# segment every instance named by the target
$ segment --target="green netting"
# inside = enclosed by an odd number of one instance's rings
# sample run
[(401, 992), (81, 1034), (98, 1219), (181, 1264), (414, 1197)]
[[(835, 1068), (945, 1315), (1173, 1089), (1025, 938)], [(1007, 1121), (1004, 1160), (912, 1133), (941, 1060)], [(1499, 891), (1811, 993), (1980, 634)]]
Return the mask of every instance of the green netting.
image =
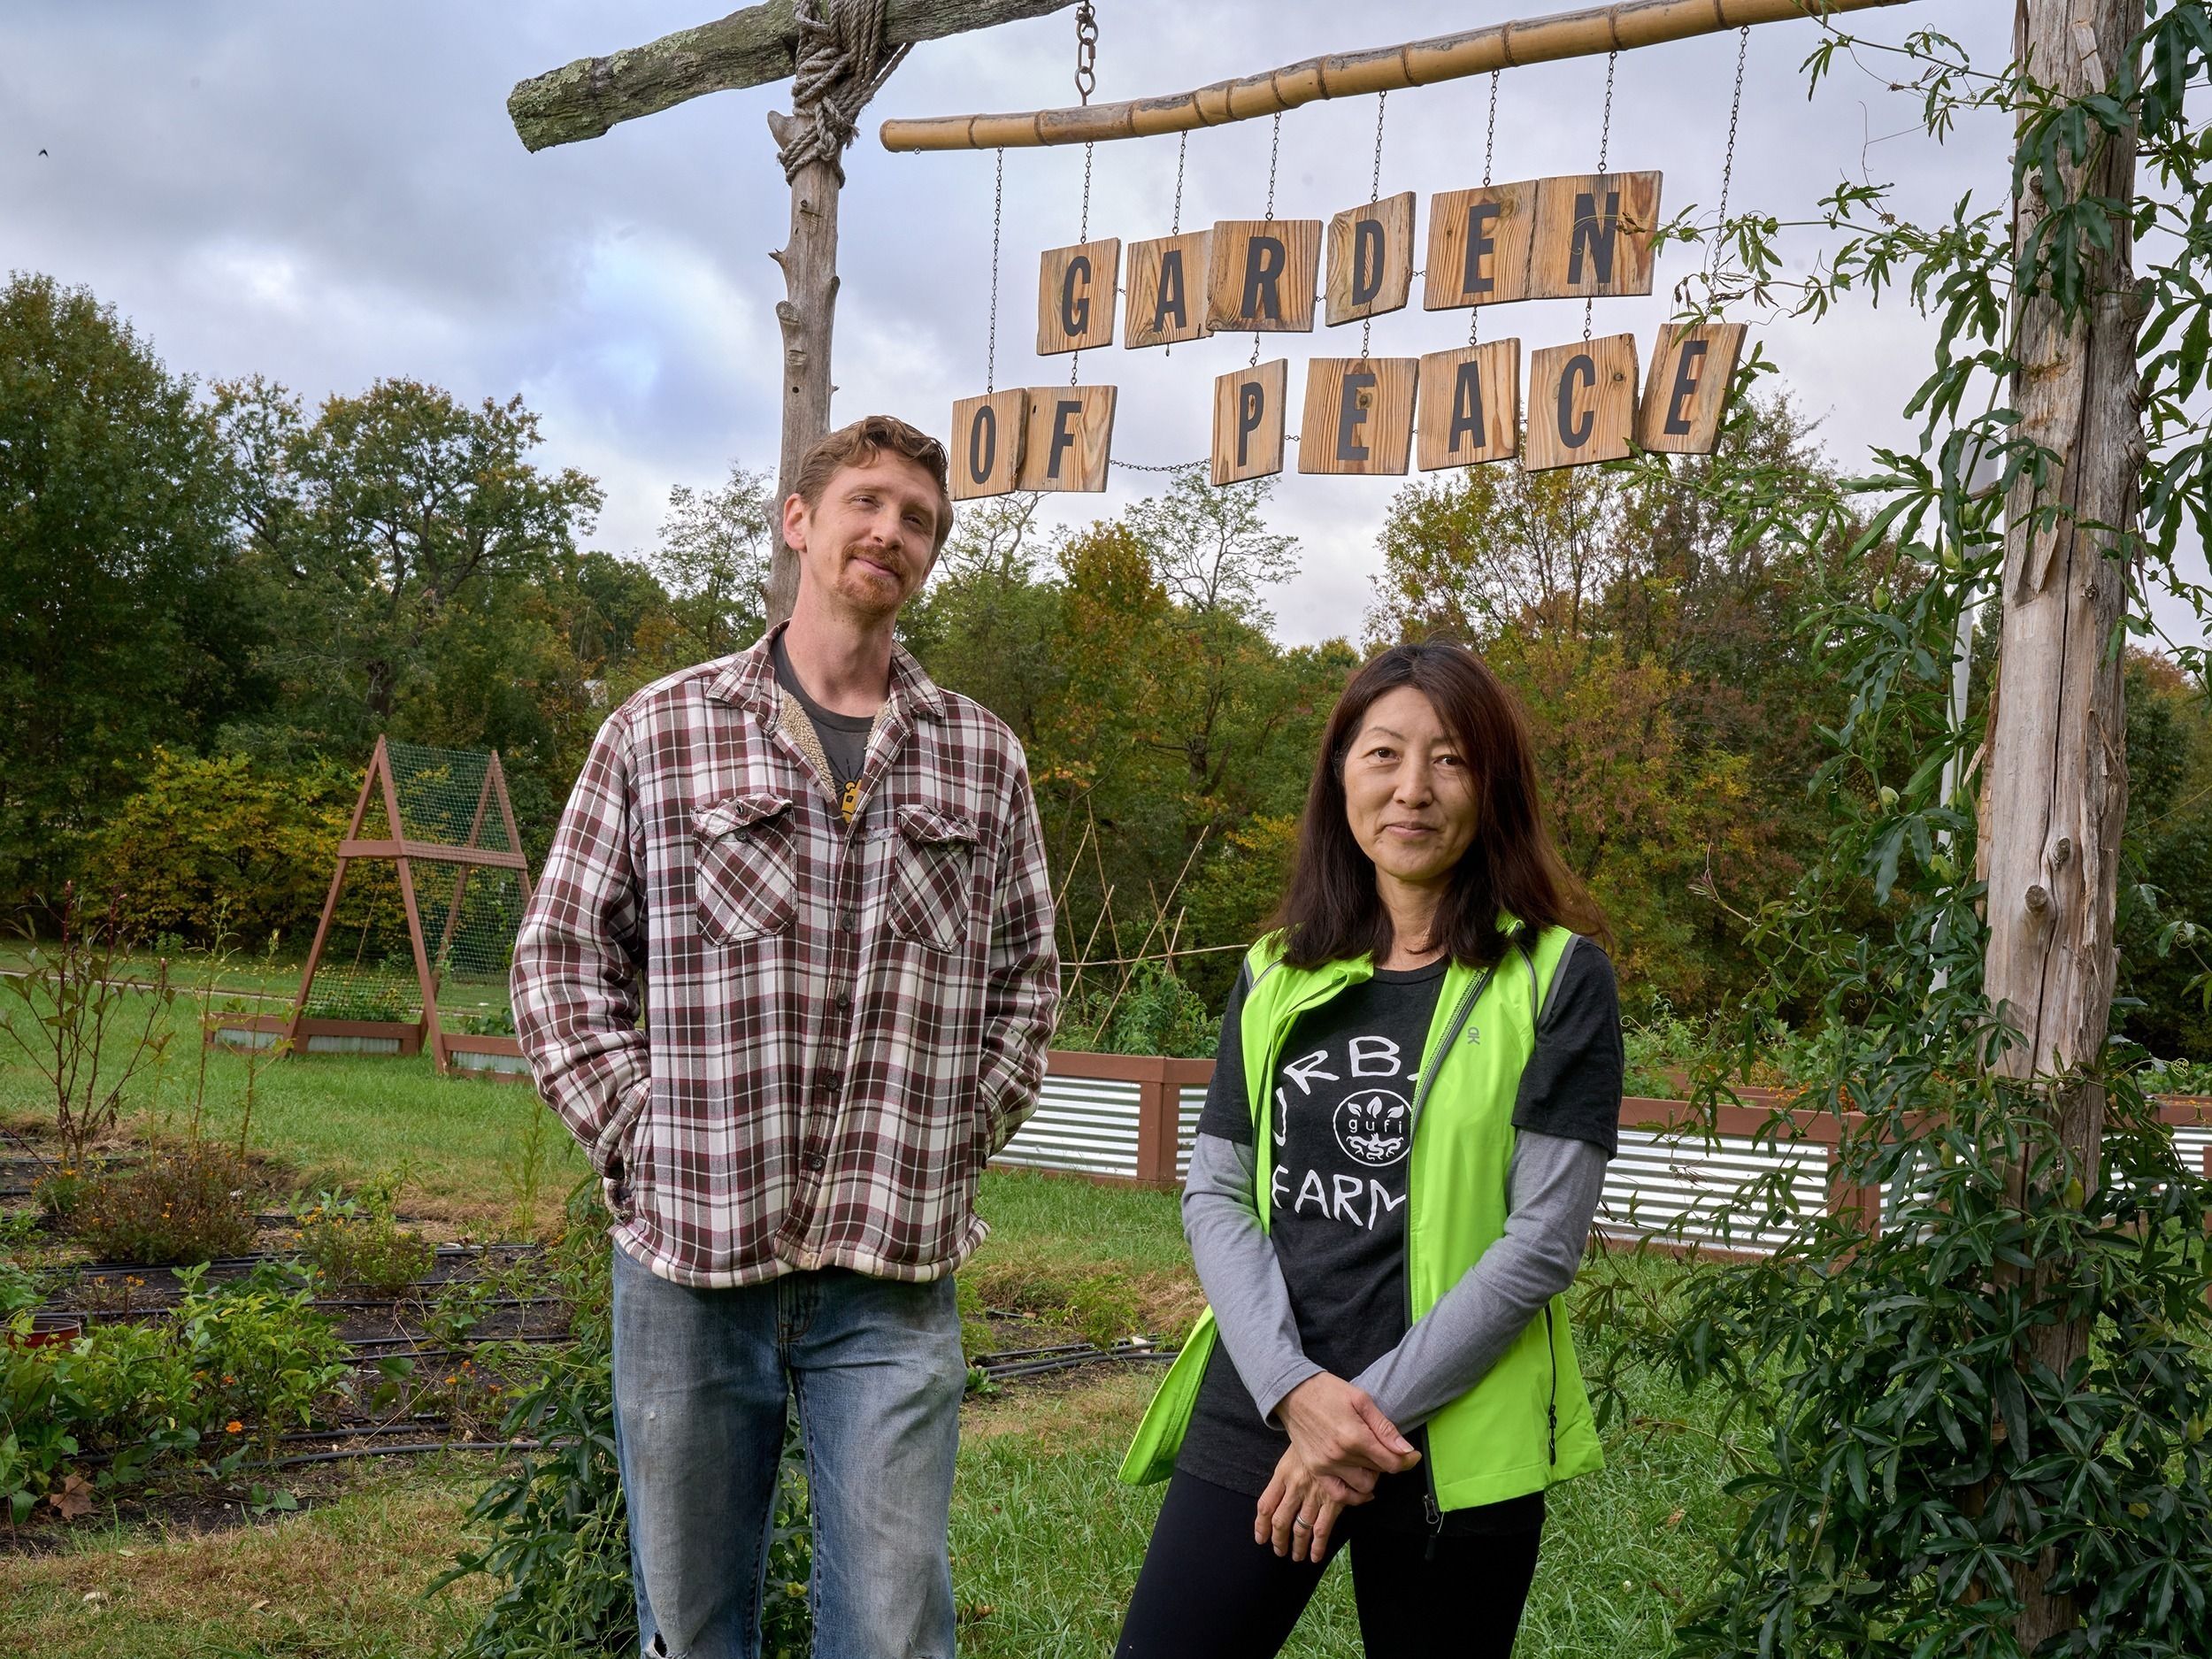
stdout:
[[(396, 836), (380, 790), (373, 795), (359, 833), (361, 840), (400, 840), (429, 844), (410, 859), (424, 943), (435, 978), (442, 1024), (460, 1032), (509, 1032), (507, 978), (522, 911), (522, 886), (516, 870), (438, 860), (434, 848), (471, 848), (503, 852), (514, 849), (489, 754), (389, 742), (387, 749), (401, 819)], [(351, 860), (305, 1011), (319, 1018), (411, 1021), (421, 1018), (421, 995), (396, 865), (384, 859)]]

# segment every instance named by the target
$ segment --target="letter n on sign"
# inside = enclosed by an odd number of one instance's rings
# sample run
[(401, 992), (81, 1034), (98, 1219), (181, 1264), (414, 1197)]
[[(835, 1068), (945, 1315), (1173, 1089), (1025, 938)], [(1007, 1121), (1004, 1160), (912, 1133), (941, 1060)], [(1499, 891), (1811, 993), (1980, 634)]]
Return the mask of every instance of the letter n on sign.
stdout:
[(1215, 387), (1211, 481), (1217, 487), (1282, 472), (1284, 456), (1288, 360), (1279, 359), (1217, 376)]
[(1520, 417), (1518, 339), (1507, 339), (1425, 355), (1419, 360), (1417, 465), (1425, 471), (1510, 458), (1518, 448)]
[(1182, 342), (1205, 336), (1210, 232), (1197, 231), (1173, 236), (1132, 242), (1128, 251), (1124, 344), (1133, 349)]
[(1210, 232), (1208, 325), (1212, 332), (1310, 332), (1313, 327), (1322, 227), (1320, 220), (1217, 221)]
[(1037, 354), (1052, 355), (1110, 345), (1113, 342), (1120, 250), (1119, 239), (1107, 239), (1044, 251), (1041, 260)]
[(954, 403), (949, 464), (950, 495), (955, 501), (1003, 495), (1016, 489), (1026, 426), (1028, 393), (1017, 388), (958, 401)]
[(1414, 196), (1409, 191), (1335, 214), (1327, 229), (1326, 323), (1333, 326), (1396, 311), (1407, 303), (1411, 280), (1414, 233)]
[(1529, 298), (1559, 298), (1650, 294), (1652, 287), (1662, 179), (1658, 171), (1548, 178), (1540, 181)]
[(1028, 421), (1016, 488), (1041, 491), (1102, 491), (1106, 488), (1117, 388), (1104, 387), (1028, 388)]
[(1537, 350), (1531, 357), (1527, 435), (1521, 464), (1529, 471), (1590, 464), (1623, 457), (1630, 454), (1637, 398), (1637, 359), (1634, 335), (1620, 334)]
[(1311, 359), (1300, 432), (1299, 469), (1302, 473), (1354, 474), (1403, 474), (1408, 469), (1418, 365), (1416, 359), (1364, 358)]
[(1740, 324), (1709, 324), (1692, 326), (1662, 325), (1639, 417), (1637, 442), (1646, 450), (1667, 453), (1709, 454), (1715, 449), (1729, 388), (1741, 349), (1746, 326)]

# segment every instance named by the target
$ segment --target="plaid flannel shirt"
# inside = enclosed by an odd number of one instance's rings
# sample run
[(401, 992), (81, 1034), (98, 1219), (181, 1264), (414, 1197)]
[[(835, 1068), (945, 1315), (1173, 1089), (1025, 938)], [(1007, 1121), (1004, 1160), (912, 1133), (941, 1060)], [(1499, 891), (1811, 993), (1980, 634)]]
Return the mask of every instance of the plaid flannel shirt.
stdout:
[(518, 938), (512, 979), (515, 1026), (541, 1094), (587, 1149), (618, 1219), (615, 1240), (660, 1276), (687, 1286), (733, 1286), (832, 1265), (895, 1279), (929, 1280), (956, 1270), (987, 1231), (972, 1209), (979, 1172), (1033, 1109), (1058, 1001), (1058, 961), (1041, 836), (1021, 746), (1002, 722), (975, 702), (940, 689), (903, 649), (895, 649), (888, 702), (871, 738), (852, 825), (843, 823), (833, 782), (787, 726), (768, 649), (772, 634), (747, 651), (672, 675), (632, 696), (602, 727), (571, 797)]

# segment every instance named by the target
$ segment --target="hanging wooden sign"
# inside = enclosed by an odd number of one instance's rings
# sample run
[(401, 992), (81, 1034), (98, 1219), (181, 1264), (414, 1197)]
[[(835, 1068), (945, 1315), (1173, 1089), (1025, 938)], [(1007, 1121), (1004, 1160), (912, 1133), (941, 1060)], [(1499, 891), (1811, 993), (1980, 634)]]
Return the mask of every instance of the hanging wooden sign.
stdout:
[(951, 497), (956, 501), (1002, 495), (1016, 489), (1026, 429), (1029, 394), (1022, 388), (1010, 389), (956, 401), (953, 410), (949, 472)]
[(1208, 326), (1212, 332), (1308, 332), (1313, 328), (1316, 288), (1322, 227), (1319, 220), (1218, 220), (1210, 233)]
[(1124, 344), (1132, 349), (1183, 342), (1205, 336), (1210, 233), (1202, 230), (1131, 243), (1127, 257)]
[(1528, 296), (1534, 298), (1585, 298), (1651, 293), (1662, 175), (1656, 172), (1546, 178), (1539, 183)]
[(1107, 482), (1117, 389), (1112, 386), (1028, 388), (1028, 418), (1016, 488), (1041, 491), (1103, 491)]
[(1638, 419), (1637, 443), (1647, 451), (1708, 455), (1717, 447), (1722, 416), (1746, 333), (1744, 324), (1718, 323), (1686, 326), (1662, 325)]
[(1411, 358), (1316, 358), (1310, 363), (1299, 442), (1299, 469), (1302, 473), (1352, 474), (1403, 474), (1408, 467), (1418, 364)]
[(1518, 450), (1520, 426), (1519, 341), (1510, 338), (1429, 355), (1419, 359), (1417, 397), (1417, 465), (1424, 472), (1509, 458)]
[(1215, 382), (1211, 480), (1217, 487), (1280, 472), (1283, 469), (1288, 359), (1278, 359), (1217, 376)]
[(1598, 463), (1630, 454), (1637, 403), (1637, 354), (1633, 334), (1619, 334), (1536, 350), (1532, 354), (1529, 378), (1530, 416), (1522, 465), (1531, 471)]
[(1408, 303), (1413, 264), (1415, 196), (1409, 191), (1337, 213), (1327, 228), (1327, 279), (1325, 286), (1325, 321), (1332, 326), (1397, 311)]
[(1424, 309), (1435, 310), (1516, 301), (1527, 297), (1539, 180), (1527, 180), (1440, 193), (1432, 198), (1424, 297)]
[(1116, 237), (1045, 251), (1041, 259), (1037, 350), (1041, 357), (1111, 345), (1113, 340), (1121, 242)]

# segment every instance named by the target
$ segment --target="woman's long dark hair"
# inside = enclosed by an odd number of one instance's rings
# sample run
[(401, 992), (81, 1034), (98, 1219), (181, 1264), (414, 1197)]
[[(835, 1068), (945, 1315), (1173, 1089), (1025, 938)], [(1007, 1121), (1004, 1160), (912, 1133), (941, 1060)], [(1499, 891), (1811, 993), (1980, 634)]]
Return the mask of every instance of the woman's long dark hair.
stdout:
[(1459, 963), (1483, 966), (1500, 960), (1510, 941), (1498, 924), (1502, 911), (1534, 933), (1555, 924), (1604, 937), (1604, 917), (1556, 852), (1543, 821), (1533, 745), (1525, 716), (1517, 698), (1471, 651), (1454, 642), (1394, 646), (1373, 658), (1353, 676), (1329, 718), (1302, 820), (1293, 874), (1275, 922), (1286, 935), (1286, 961), (1301, 968), (1371, 954), (1382, 960), (1393, 946), (1393, 925), (1378, 891), (1375, 866), (1352, 835), (1342, 779), (1346, 759), (1373, 703), (1394, 689), (1409, 687), (1425, 694), (1468, 765), (1479, 823), (1438, 909), (1436, 941)]

